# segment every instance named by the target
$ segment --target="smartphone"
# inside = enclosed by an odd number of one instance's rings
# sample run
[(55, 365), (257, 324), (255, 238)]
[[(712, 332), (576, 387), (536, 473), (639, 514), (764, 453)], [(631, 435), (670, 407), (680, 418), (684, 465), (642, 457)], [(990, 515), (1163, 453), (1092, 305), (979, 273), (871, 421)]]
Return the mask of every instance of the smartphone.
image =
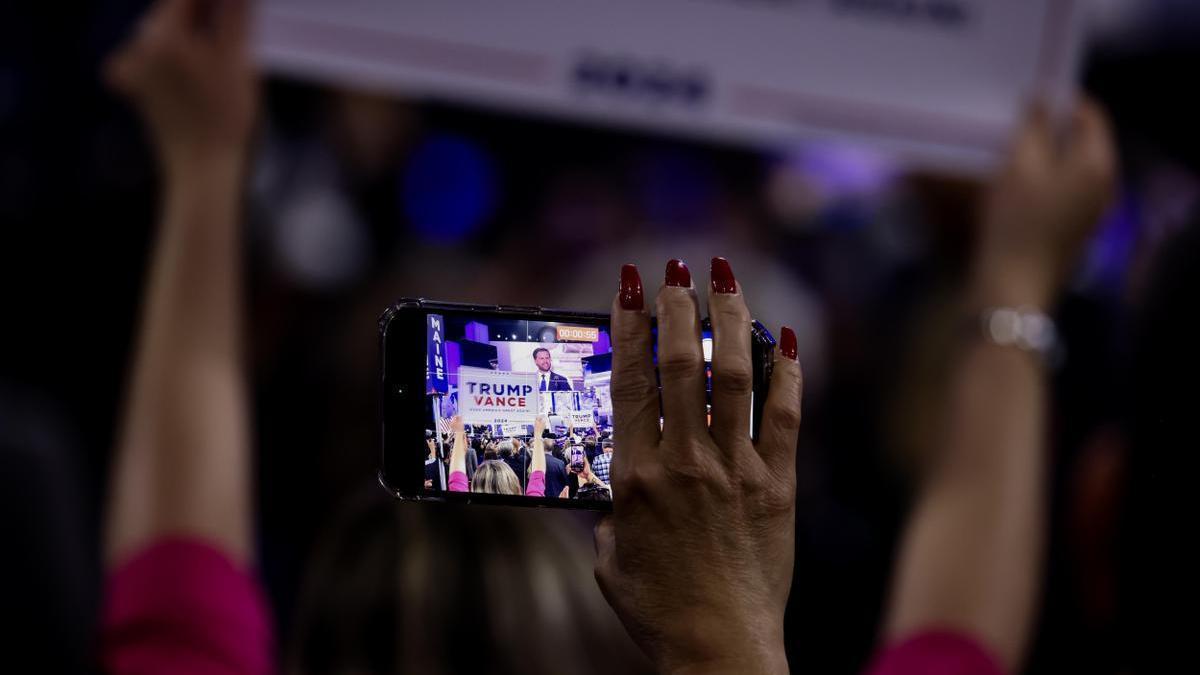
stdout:
[[(380, 317), (382, 453), (379, 481), (397, 499), (539, 506), (610, 511), (610, 501), (562, 498), (552, 494), (556, 479), (548, 476), (542, 493), (531, 474), (532, 452), (550, 449), (543, 439), (533, 439), (534, 419), (541, 414), (548, 420), (545, 435), (567, 450), (562, 454), (571, 471), (582, 471), (585, 449), (571, 439), (595, 436), (597, 447), (613, 436), (613, 408), (610, 393), (612, 349), (608, 315), (533, 307), (474, 305), (405, 298), (388, 307)], [(756, 438), (772, 369), (775, 338), (756, 320), (750, 326), (754, 373), (750, 428)], [(458, 414), (463, 421), (467, 437), (465, 478), (450, 471), (449, 420)], [(711, 324), (704, 320), (702, 340), (710, 401), (712, 344)]]
[(568, 470), (573, 473), (579, 473), (583, 471), (585, 467), (585, 460), (586, 454), (584, 448), (579, 445), (574, 445), (569, 448), (569, 459)]

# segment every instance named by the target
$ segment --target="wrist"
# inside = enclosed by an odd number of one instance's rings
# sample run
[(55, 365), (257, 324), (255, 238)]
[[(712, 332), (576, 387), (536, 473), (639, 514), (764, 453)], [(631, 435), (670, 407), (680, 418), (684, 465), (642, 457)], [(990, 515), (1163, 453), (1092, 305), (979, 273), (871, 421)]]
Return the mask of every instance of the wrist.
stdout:
[(743, 652), (705, 658), (690, 658), (683, 661), (661, 663), (656, 671), (673, 675), (724, 675), (732, 673), (775, 674), (789, 673), (789, 669), (784, 648), (781, 643), (777, 648), (765, 653), (754, 651)]
[(994, 307), (1026, 307), (1047, 311), (1054, 299), (1055, 287), (1053, 276), (1048, 270), (1049, 266), (1036, 261), (1016, 259), (985, 259), (977, 266), (969, 285), (968, 301), (979, 310)]
[(244, 169), (247, 153), (244, 145), (209, 144), (196, 146), (192, 145), (180, 145), (165, 147), (160, 151), (160, 160), (164, 174), (168, 182), (190, 181), (215, 177), (239, 178)]
[(678, 675), (703, 675), (723, 673), (789, 673), (784, 645), (782, 621), (776, 626), (766, 629), (741, 631), (731, 630), (727, 622), (708, 626), (687, 641), (676, 640), (656, 658), (656, 671)]

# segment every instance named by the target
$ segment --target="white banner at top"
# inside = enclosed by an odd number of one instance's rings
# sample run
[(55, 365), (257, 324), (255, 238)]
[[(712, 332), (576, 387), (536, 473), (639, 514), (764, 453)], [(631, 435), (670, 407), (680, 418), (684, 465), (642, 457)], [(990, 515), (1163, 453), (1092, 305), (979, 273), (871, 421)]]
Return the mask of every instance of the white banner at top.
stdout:
[(411, 97), (440, 99), (527, 112), (771, 146), (806, 138), (830, 138), (866, 142), (903, 159), (968, 169), (984, 169), (994, 164), (1025, 104), (1037, 93), (1062, 106), (1071, 98), (1080, 50), (1083, 0), (338, 0), (264, 0), (259, 18), (258, 53), (268, 70), (318, 80), (391, 89)]

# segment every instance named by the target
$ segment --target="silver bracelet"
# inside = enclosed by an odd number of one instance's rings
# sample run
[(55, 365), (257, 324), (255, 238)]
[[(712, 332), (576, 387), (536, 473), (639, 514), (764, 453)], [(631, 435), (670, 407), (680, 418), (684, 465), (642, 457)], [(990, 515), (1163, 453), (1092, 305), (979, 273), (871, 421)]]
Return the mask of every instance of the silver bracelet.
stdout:
[(980, 316), (980, 327), (983, 338), (994, 345), (1005, 347), (1012, 347), (1036, 354), (1046, 366), (1054, 367), (1058, 365), (1062, 356), (1055, 323), (1050, 317), (1035, 308), (1029, 307), (999, 307), (986, 309)]

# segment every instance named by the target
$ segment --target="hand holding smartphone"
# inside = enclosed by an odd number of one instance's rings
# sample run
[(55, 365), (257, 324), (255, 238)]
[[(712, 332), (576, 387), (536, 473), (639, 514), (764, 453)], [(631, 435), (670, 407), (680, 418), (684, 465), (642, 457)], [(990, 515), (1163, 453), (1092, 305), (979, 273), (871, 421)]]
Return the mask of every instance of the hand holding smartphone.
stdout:
[[(383, 397), (383, 449), (379, 481), (397, 498), (611, 510), (610, 490), (592, 473), (586, 451), (573, 434), (580, 429), (595, 429), (597, 447), (612, 442), (613, 408), (610, 392), (612, 352), (608, 315), (527, 307), (485, 306), (402, 299), (386, 310), (380, 320)], [(755, 437), (771, 372), (774, 338), (756, 321), (746, 327), (751, 334), (754, 388), (750, 430)], [(477, 464), (469, 477), (451, 467), (452, 447), (461, 440), (463, 457), (474, 452)], [(711, 346), (712, 334), (706, 323), (703, 339)], [(711, 377), (706, 384), (706, 400), (711, 390)]]

